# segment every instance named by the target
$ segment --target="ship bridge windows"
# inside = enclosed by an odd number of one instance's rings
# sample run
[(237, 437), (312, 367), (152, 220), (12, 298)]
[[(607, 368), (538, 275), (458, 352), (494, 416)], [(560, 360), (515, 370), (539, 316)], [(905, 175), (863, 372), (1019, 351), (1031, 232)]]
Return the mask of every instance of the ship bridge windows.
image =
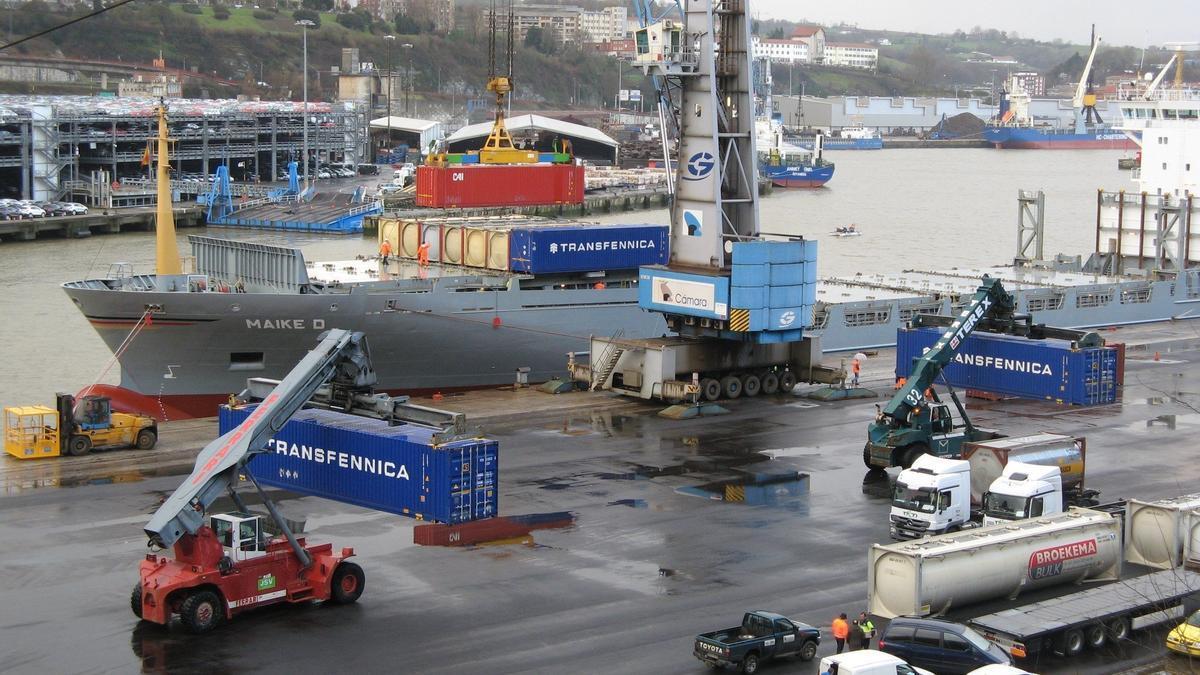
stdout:
[(1142, 288), (1128, 289), (1121, 291), (1120, 304), (1138, 304), (1151, 302), (1151, 288), (1147, 286)]
[(856, 327), (887, 324), (890, 321), (891, 315), (890, 309), (867, 309), (863, 310), (846, 311), (844, 318), (844, 322), (847, 327)]
[(1109, 290), (1107, 291), (1081, 292), (1076, 296), (1076, 308), (1092, 308), (1106, 306), (1113, 300), (1113, 292)]

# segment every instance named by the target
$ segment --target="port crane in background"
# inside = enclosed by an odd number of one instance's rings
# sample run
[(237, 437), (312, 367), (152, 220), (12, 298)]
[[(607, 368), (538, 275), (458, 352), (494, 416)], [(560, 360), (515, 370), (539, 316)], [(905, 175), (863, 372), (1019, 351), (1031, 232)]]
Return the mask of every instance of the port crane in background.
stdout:
[(1073, 98), (1073, 107), (1075, 111), (1075, 133), (1080, 134), (1087, 133), (1087, 125), (1096, 125), (1104, 123), (1096, 107), (1096, 98), (1092, 81), (1092, 69), (1101, 38), (1097, 35), (1093, 23), (1091, 35), (1091, 49), (1084, 69), (1082, 73)]
[(802, 334), (811, 319), (816, 287), (816, 242), (795, 238), (772, 241), (760, 237), (750, 17), (747, 0), (686, 0), (673, 6), (678, 13), (657, 14), (651, 3), (636, 7), (643, 26), (635, 32), (635, 65), (654, 80), (659, 92), (660, 111), (670, 109), (673, 124), (664, 126), (664, 137), (672, 131), (679, 146), (671, 214), (670, 263), (666, 266), (642, 267), (639, 273), (639, 304), (646, 310), (662, 313), (675, 336), (645, 340), (592, 336), (588, 364), (570, 362), (571, 378), (594, 389), (608, 389), (643, 398), (679, 403), (789, 391), (799, 381), (837, 382), (841, 372), (819, 366), (820, 342)]
[[(337, 329), (324, 332), (319, 343), (281, 381), (251, 380), (239, 400), (262, 399), (242, 424), (208, 444), (198, 455), (195, 467), (180, 487), (165, 500), (144, 528), (152, 547), (173, 550), (173, 557), (150, 552), (140, 564), (138, 581), (131, 596), (131, 610), (141, 619), (166, 625), (176, 613), (189, 631), (203, 633), (241, 612), (270, 604), (321, 601), (352, 604), (361, 594), (366, 580), (360, 566), (346, 560), (355, 554), (352, 548), (333, 549), (331, 544), (310, 545), (297, 537), (246, 467), (256, 454), (266, 452), (268, 441), (305, 405), (387, 420), (391, 423), (414, 423), (440, 427), (451, 436), (466, 433), (463, 415), (407, 404), (408, 397), (389, 397), (371, 392), (376, 380), (364, 334)], [(281, 537), (267, 536), (265, 516), (250, 513), (235, 488), (242, 475), (253, 484)], [(228, 494), (238, 511), (206, 516), (207, 509), (223, 494)]]

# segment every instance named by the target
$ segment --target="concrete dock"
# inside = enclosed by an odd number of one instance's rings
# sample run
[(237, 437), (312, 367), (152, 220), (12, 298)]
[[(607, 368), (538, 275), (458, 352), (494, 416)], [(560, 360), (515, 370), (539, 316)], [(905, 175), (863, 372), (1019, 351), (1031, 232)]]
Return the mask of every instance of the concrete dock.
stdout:
[[(217, 430), (212, 419), (167, 423), (156, 450), (111, 452), (26, 462), (0, 457), (0, 537), (9, 544), (0, 564), (0, 625), (4, 626), (3, 667), (25, 672), (314, 671), (457, 673), (705, 673), (691, 653), (694, 634), (737, 624), (745, 610), (765, 608), (823, 628), (820, 656), (833, 653), (828, 624), (838, 612), (856, 613), (865, 607), (868, 546), (888, 540), (889, 481), (867, 473), (860, 458), (867, 424), (890, 391), (895, 354), (889, 348), (870, 357), (863, 381), (881, 398), (820, 404), (795, 395), (732, 401), (729, 415), (678, 422), (655, 417), (658, 406), (600, 393), (549, 395), (530, 390), (473, 392), (420, 403), (464, 412), (500, 443), (500, 512), (505, 515), (570, 511), (576, 518), (571, 528), (537, 531), (521, 543), (458, 548), (414, 546), (411, 520), (314, 498), (281, 495), (284, 511), (306, 517), (308, 538), (355, 548), (368, 580), (360, 603), (345, 607), (274, 607), (241, 616), (212, 635), (198, 637), (137, 622), (127, 606), (138, 562), (146, 552), (143, 523), (190, 469), (193, 455)], [(1200, 426), (1200, 336), (1194, 321), (1105, 332), (1105, 338), (1130, 344), (1125, 384), (1119, 403), (1093, 408), (1066, 408), (1040, 402), (969, 402), (974, 422), (1015, 434), (1044, 431), (1088, 436), (1088, 482), (1107, 501), (1125, 497), (1160, 498), (1195, 492), (1200, 469), (1194, 455)], [(1070, 662), (1054, 657), (1028, 667), (1040, 673), (1109, 673), (1163, 662), (1162, 630), (1137, 631), (1131, 640)], [(794, 479), (741, 493), (713, 489), (727, 484), (758, 485), (763, 477), (789, 474)], [(787, 662), (765, 666), (765, 673), (817, 673), (816, 663)]]
[[(0, 241), (9, 240), (28, 241), (47, 236), (57, 236), (73, 238), (81, 238), (101, 233), (114, 234), (129, 230), (150, 231), (154, 229), (156, 206), (106, 209), (94, 208), (86, 215), (48, 217), (17, 220), (0, 220)], [(193, 227), (204, 225), (204, 208), (193, 204), (189, 206), (176, 206), (173, 212), (176, 227)]]

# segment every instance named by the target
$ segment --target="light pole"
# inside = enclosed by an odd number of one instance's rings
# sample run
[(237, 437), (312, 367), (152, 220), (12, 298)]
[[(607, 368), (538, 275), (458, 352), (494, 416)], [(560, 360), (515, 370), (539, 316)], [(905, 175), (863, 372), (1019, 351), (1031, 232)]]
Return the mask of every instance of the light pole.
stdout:
[(297, 21), (296, 25), (302, 26), (303, 52), (302, 81), (303, 99), (302, 144), (302, 164), (305, 180), (305, 191), (309, 189), (310, 184), (308, 160), (308, 133), (307, 129), (308, 121), (307, 71), (307, 29), (311, 26), (315, 26), (314, 22), (305, 19)]
[(413, 88), (412, 83), (413, 74), (412, 61), (412, 50), (415, 46), (411, 43), (405, 43), (400, 46), (404, 49), (408, 51), (408, 64), (406, 72), (405, 105), (405, 117), (411, 117), (410, 106), (410, 99)]
[(390, 152), (392, 136), (391, 127), (391, 98), (393, 78), (393, 72), (391, 52), (391, 44), (395, 40), (395, 36), (390, 34), (384, 36), (387, 47), (387, 62), (386, 125), (387, 129), (386, 140), (386, 147)]

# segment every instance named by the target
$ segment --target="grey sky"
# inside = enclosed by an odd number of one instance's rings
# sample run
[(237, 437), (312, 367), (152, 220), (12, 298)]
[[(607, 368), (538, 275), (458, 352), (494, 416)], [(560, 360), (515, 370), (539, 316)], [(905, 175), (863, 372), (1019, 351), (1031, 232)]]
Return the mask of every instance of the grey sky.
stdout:
[(1193, 0), (1142, 0), (1138, 2), (1107, 0), (1011, 0), (1007, 2), (984, 2), (977, 0), (851, 0), (815, 2), (796, 0), (751, 0), (751, 10), (756, 17), (811, 21), (823, 24), (846, 22), (865, 28), (935, 33), (951, 32), (959, 28), (968, 31), (974, 26), (1017, 32), (1022, 36), (1045, 40), (1057, 38), (1076, 43), (1087, 43), (1093, 21), (1105, 42), (1116, 45), (1142, 46), (1170, 41), (1200, 40), (1200, 3)]

